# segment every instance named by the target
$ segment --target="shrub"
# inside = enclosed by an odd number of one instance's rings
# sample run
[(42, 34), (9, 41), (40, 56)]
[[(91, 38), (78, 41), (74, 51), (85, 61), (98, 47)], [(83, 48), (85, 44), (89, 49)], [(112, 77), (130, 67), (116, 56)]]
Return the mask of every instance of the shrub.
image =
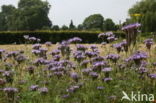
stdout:
[[(22, 44), (24, 43), (24, 39), (23, 36), (26, 35), (33, 36), (41, 39), (42, 40), (41, 43), (43, 43), (47, 41), (51, 41), (52, 43), (56, 43), (62, 41), (62, 40), (66, 40), (73, 37), (79, 37), (83, 39), (82, 43), (98, 43), (102, 42), (98, 39), (98, 34), (101, 32), (97, 32), (83, 31), (6, 31), (2, 32), (0, 32), (0, 44), (10, 44), (14, 43), (18, 44)], [(115, 32), (114, 34), (118, 37), (123, 37), (126, 35), (122, 32)]]

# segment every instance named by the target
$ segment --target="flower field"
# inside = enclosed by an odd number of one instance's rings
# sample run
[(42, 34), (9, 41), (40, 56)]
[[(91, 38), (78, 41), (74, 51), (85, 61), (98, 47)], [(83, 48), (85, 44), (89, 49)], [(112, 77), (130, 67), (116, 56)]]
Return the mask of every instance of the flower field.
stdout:
[[(139, 92), (143, 94), (156, 94), (156, 73), (156, 50), (155, 45), (153, 39), (137, 40), (136, 44), (131, 46), (127, 49), (127, 41), (117, 40), (112, 32), (105, 33), (99, 34), (99, 39), (107, 39), (107, 41), (100, 44), (80, 44), (83, 39), (76, 37), (63, 41), (58, 44), (52, 44), (51, 42), (47, 42), (44, 44), (40, 44), (40, 39), (34, 37), (24, 36), (27, 44), (19, 45), (0, 45), (0, 103), (133, 103), (126, 100), (120, 101), (123, 96), (122, 91), (124, 91), (127, 93), (131, 93), (131, 91)], [(143, 100), (141, 103), (146, 103), (148, 102)], [(33, 43), (32, 45), (29, 43)]]

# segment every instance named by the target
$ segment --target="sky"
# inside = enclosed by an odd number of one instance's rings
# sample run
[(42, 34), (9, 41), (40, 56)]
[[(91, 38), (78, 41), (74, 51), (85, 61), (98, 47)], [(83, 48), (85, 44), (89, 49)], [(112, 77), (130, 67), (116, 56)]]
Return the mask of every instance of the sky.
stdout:
[[(77, 25), (82, 23), (85, 18), (92, 14), (102, 14), (105, 19), (108, 18), (112, 18), (115, 23), (119, 23), (119, 21), (124, 22), (125, 20), (128, 16), (128, 9), (132, 7), (136, 2), (141, 1), (139, 0), (47, 0), (50, 4), (52, 6), (49, 13), (49, 17), (54, 25), (58, 25), (60, 26), (65, 25), (69, 25), (70, 21), (73, 20), (74, 24)], [(11, 4), (17, 7), (19, 0), (0, 0), (0, 6), (5, 5)]]

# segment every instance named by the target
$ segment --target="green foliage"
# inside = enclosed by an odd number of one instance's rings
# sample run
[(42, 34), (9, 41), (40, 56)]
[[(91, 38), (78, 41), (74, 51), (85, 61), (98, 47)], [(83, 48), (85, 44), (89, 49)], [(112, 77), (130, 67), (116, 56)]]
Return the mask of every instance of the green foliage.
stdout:
[(84, 29), (83, 24), (79, 24), (77, 28), (79, 30), (83, 30)]
[(68, 30), (68, 26), (64, 25), (63, 25), (61, 29), (64, 30)]
[[(98, 34), (100, 33), (99, 31), (95, 32), (83, 31), (20, 31), (16, 32), (0, 32), (0, 44), (8, 44), (15, 43), (20, 44), (25, 43), (23, 36), (26, 35), (34, 36), (41, 39), (42, 40), (41, 42), (43, 43), (47, 41), (51, 41), (53, 43), (62, 42), (60, 41), (66, 40), (73, 37), (79, 37), (83, 39), (82, 43), (99, 43), (103, 40), (99, 40), (98, 38)], [(120, 38), (120, 37), (124, 37), (126, 35), (122, 32), (114, 32), (115, 35)]]
[(2, 6), (2, 12), (0, 12), (0, 17), (0, 21), (3, 20), (3, 22), (0, 22), (0, 27), (2, 27), (1, 31), (10, 30), (37, 30), (47, 27), (45, 28), (51, 27), (52, 24), (48, 17), (49, 9), (50, 9), (50, 5), (46, 2), (39, 0), (20, 0), (18, 4), (18, 8), (13, 7), (15, 6), (10, 5), (6, 6), (7, 5)]
[[(155, 26), (156, 28), (156, 0), (143, 0), (139, 2), (137, 2), (130, 10), (129, 8), (129, 13), (131, 17), (131, 22), (141, 22), (142, 26), (142, 31), (147, 32), (155, 32), (156, 30)], [(142, 14), (139, 16), (135, 16), (132, 14)]]
[(116, 30), (115, 24), (112, 19), (109, 18), (105, 20), (104, 23), (104, 30), (107, 31), (112, 31)]
[(98, 30), (103, 30), (103, 25), (104, 19), (102, 15), (100, 14), (93, 14), (95, 15), (91, 15), (85, 19), (83, 23), (84, 29), (89, 30), (93, 30), (91, 29)]
[(59, 30), (60, 30), (59, 26), (57, 25), (53, 25), (52, 30), (58, 31)]
[(71, 30), (72, 30), (76, 29), (75, 24), (74, 26), (72, 19), (69, 26), (70, 31)]

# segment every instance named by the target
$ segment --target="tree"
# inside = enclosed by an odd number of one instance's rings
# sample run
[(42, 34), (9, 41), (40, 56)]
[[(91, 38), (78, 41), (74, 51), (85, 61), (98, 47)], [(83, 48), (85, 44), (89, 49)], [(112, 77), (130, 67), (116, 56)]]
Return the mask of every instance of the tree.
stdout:
[(91, 15), (84, 20), (83, 25), (85, 29), (90, 30), (92, 29), (103, 30), (103, 25), (104, 19), (102, 15), (100, 14), (95, 14)]
[(3, 31), (10, 29), (10, 26), (11, 28), (13, 21), (14, 23), (13, 16), (14, 18), (14, 13), (16, 9), (13, 5), (4, 5), (1, 7), (2, 11), (0, 13), (0, 30)]
[(61, 29), (64, 30), (68, 30), (68, 27), (65, 25), (63, 25)]
[(21, 27), (22, 26), (20, 29), (27, 30), (33, 30), (42, 29), (44, 27), (51, 27), (52, 24), (48, 17), (48, 13), (49, 13), (50, 6), (48, 2), (44, 2), (40, 0), (20, 0), (20, 2), (18, 4), (18, 9), (20, 14), (19, 19), (21, 24), (22, 23)]
[(53, 25), (52, 30), (58, 31), (59, 30), (60, 30), (59, 26), (57, 25)]
[(112, 20), (112, 19), (109, 18), (105, 20), (104, 23), (104, 30), (107, 31), (112, 31), (116, 30), (115, 24)]
[(129, 9), (129, 14), (131, 18), (131, 22), (140, 22), (142, 25), (142, 31), (147, 32), (155, 32), (156, 30), (155, 26), (156, 28), (156, 0), (143, 0), (141, 1), (136, 3), (133, 7)]
[(79, 24), (77, 28), (79, 30), (83, 30), (84, 26), (83, 28), (83, 24)]
[(38, 30), (44, 28), (51, 28), (52, 23), (51, 22), (48, 16), (49, 11), (51, 6), (50, 6), (48, 2), (46, 2), (39, 0), (20, 0), (18, 4), (18, 8), (13, 7), (15, 6), (9, 5), (3, 5), (2, 7), (2, 11), (0, 13), (0, 25), (1, 29), (0, 30)]
[(74, 26), (72, 19), (69, 26), (70, 31), (71, 30), (74, 30), (75, 28), (75, 24)]

